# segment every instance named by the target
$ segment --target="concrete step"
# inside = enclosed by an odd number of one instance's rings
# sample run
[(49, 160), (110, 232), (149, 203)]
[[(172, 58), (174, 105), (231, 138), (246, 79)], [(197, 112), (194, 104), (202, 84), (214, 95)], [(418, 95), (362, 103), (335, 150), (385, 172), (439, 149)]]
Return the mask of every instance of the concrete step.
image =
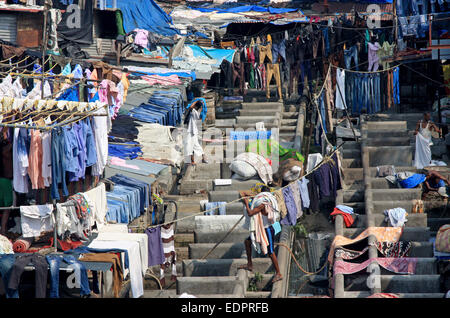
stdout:
[(282, 109), (280, 106), (279, 108), (271, 109), (267, 109), (261, 110), (263, 109), (243, 109), (239, 110), (239, 116), (269, 116), (278, 117), (279, 113), (280, 115), (282, 111)]
[(344, 145), (343, 144), (342, 149), (350, 149), (361, 150), (361, 142), (353, 141), (346, 141)]
[(450, 218), (428, 218), (428, 226), (429, 226), (431, 231), (436, 232), (438, 231), (441, 226), (448, 224), (450, 224)]
[(208, 192), (208, 200), (211, 202), (229, 202), (235, 200), (239, 198), (239, 192), (236, 190), (217, 190), (213, 191)]
[[(224, 231), (220, 232), (216, 231), (200, 231), (194, 230), (194, 239), (191, 243), (216, 243), (220, 241), (224, 238), (228, 231)], [(249, 237), (250, 233), (249, 231), (242, 229), (238, 226), (235, 230), (228, 235), (224, 240), (223, 243), (228, 243), (243, 242)]]
[(285, 119), (293, 119), (297, 120), (299, 115), (299, 112), (283, 112), (282, 114), (282, 118)]
[(344, 158), (342, 161), (342, 167), (345, 168), (362, 168), (362, 163), (361, 158)]
[(347, 168), (344, 170), (344, 174), (343, 177), (345, 182), (350, 182), (356, 180), (363, 180), (363, 168)]
[(385, 146), (379, 146), (377, 147), (369, 147), (369, 166), (374, 167), (382, 165), (406, 166), (412, 165), (412, 155), (416, 148), (409, 146), (399, 146), (395, 147)]
[(376, 213), (383, 213), (383, 211), (389, 209), (397, 208), (399, 207), (404, 209), (409, 213), (411, 212), (413, 204), (413, 200), (405, 201), (399, 201), (395, 200), (397, 201), (373, 201), (373, 206), (374, 210), (372, 210)]
[(386, 146), (396, 147), (399, 146), (409, 146), (410, 144), (410, 137), (408, 136), (392, 137), (385, 136), (381, 138), (379, 137), (369, 138), (367, 141), (367, 146), (371, 147)]
[(144, 296), (143, 294), (142, 298), (178, 298), (176, 291), (176, 289), (162, 290), (158, 290), (144, 290)]
[(177, 278), (176, 288), (177, 294), (181, 294), (186, 293), (193, 295), (198, 294), (232, 294), (237, 281), (235, 276), (219, 276), (215, 277), (183, 277)]
[[(405, 224), (406, 227), (426, 227), (427, 225), (427, 220), (426, 215), (422, 214), (409, 214), (407, 218), (408, 221)], [(380, 227), (386, 227), (390, 226), (390, 222), (386, 223), (384, 214), (376, 213), (374, 216), (375, 226)], [(367, 225), (367, 216), (365, 215), (358, 215), (356, 222), (355, 227), (366, 227)]]
[[(407, 241), (422, 241), (424, 242), (429, 240), (430, 236), (430, 232), (428, 227), (407, 227), (403, 229), (403, 233), (400, 239), (400, 240)], [(343, 233), (345, 237), (350, 238), (355, 238), (366, 228), (346, 228)]]
[(295, 137), (295, 133), (291, 132), (287, 132), (289, 133), (280, 133), (279, 136), (280, 140), (291, 141), (291, 142), (293, 141)]
[(354, 180), (352, 181), (344, 182), (345, 187), (343, 188), (346, 190), (363, 191), (364, 191), (364, 181), (362, 180)]
[(195, 239), (194, 233), (178, 233), (176, 234), (175, 235), (175, 246), (178, 247), (185, 247), (189, 245), (190, 243), (194, 243), (194, 237)]
[(280, 129), (280, 136), (283, 133), (287, 133), (289, 132), (295, 134), (296, 128), (296, 126), (282, 126), (278, 129)]
[(344, 190), (343, 193), (343, 199), (344, 205), (349, 205), (346, 203), (353, 202), (364, 202), (364, 191), (352, 190)]
[(373, 201), (407, 201), (411, 200), (420, 199), (422, 193), (421, 189), (372, 189), (372, 197)]
[(252, 179), (243, 181), (235, 179), (232, 179), (232, 184), (230, 185), (214, 185), (214, 191), (231, 191), (231, 189), (235, 191), (240, 191), (249, 190), (253, 187), (254, 187), (256, 183), (258, 183), (262, 182), (259, 178), (257, 179)]
[(297, 121), (299, 120), (296, 119), (282, 119), (281, 121), (281, 125), (284, 126), (295, 126), (297, 125)]
[(409, 255), (409, 257), (433, 257), (434, 255), (433, 248), (433, 244), (430, 242), (411, 242), (411, 249)]
[(380, 277), (381, 281), (381, 288), (382, 292), (395, 293), (440, 293), (440, 275), (383, 275)]
[(361, 157), (361, 151), (357, 149), (344, 149), (342, 152), (343, 158), (346, 159), (360, 159)]
[[(252, 129), (254, 130), (256, 128), (256, 124), (254, 123), (249, 124), (249, 123), (237, 123), (232, 126), (228, 126), (227, 128), (240, 129), (245, 129), (243, 130)], [(279, 128), (280, 124), (280, 122), (278, 121), (276, 122), (265, 122), (264, 125), (267, 130), (271, 130), (273, 128)]]
[[(208, 255), (207, 259), (232, 259), (245, 257), (245, 249), (244, 242), (238, 242), (236, 243), (223, 243), (219, 245)], [(189, 244), (189, 259), (199, 259), (204, 257), (216, 244), (212, 243), (196, 243), (192, 244)]]
[(256, 116), (252, 117), (248, 116), (236, 116), (236, 125), (247, 124), (253, 124), (253, 125), (259, 122), (270, 123), (274, 124), (280, 122), (279, 118), (275, 116)]
[[(237, 276), (238, 266), (247, 264), (247, 260), (243, 258), (241, 259), (210, 259), (202, 260), (196, 259), (184, 260), (182, 264), (183, 271), (183, 277), (190, 277), (195, 276), (199, 277), (218, 276)], [(253, 258), (253, 272), (263, 274), (271, 274), (274, 270), (272, 262), (269, 258)]]
[(369, 129), (368, 134), (368, 139), (376, 138), (376, 139), (380, 138), (397, 137), (405, 137), (409, 136), (408, 131), (370, 131)]
[(249, 109), (250, 110), (254, 109), (265, 110), (273, 110), (280, 109), (283, 107), (283, 103), (273, 102), (249, 102), (251, 103), (245, 102), (247, 103), (242, 103), (242, 109), (245, 110)]

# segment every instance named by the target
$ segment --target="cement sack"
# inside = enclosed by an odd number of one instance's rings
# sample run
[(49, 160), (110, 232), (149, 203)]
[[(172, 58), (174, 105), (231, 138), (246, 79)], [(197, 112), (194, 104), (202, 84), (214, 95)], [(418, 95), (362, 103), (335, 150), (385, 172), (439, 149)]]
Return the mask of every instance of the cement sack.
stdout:
[(244, 161), (238, 160), (233, 160), (231, 164), (230, 165), (230, 170), (237, 175), (243, 179), (240, 180), (246, 180), (251, 178), (257, 175), (257, 171), (253, 166), (248, 163)]

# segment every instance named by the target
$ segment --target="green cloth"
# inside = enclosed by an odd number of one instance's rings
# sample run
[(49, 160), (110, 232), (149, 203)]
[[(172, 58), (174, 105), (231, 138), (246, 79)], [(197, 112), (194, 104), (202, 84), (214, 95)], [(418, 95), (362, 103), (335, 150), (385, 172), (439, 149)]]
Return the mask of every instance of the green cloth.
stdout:
[[(284, 148), (277, 142), (269, 139), (270, 140), (259, 140), (249, 143), (246, 148), (246, 152), (252, 152), (261, 155), (272, 156), (272, 144), (274, 148), (278, 150), (279, 158), (280, 162), (287, 159), (292, 158), (304, 163), (304, 158), (301, 153), (294, 149)], [(266, 152), (263, 148), (266, 142), (267, 148)]]
[(12, 206), (13, 202), (13, 192), (12, 183), (10, 179), (0, 178), (0, 206), (3, 207), (8, 207)]
[(117, 28), (118, 35), (126, 35), (126, 33), (124, 29), (123, 22), (123, 16), (121, 11), (120, 10), (116, 10), (115, 12), (116, 16), (116, 20)]
[(250, 71), (249, 86), (250, 88), (254, 88), (256, 87), (255, 84), (255, 71), (253, 67), (254, 66), (250, 66)]

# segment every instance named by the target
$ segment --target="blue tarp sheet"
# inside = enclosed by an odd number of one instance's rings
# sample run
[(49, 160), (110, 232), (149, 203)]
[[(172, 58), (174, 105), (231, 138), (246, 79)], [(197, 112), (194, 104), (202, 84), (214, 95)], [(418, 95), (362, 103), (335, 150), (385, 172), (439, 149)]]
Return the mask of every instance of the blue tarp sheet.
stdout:
[[(128, 33), (137, 28), (144, 29), (165, 36), (171, 36), (179, 33), (179, 31), (171, 27), (172, 21), (171, 17), (164, 12), (153, 0), (117, 0), (117, 8), (120, 9), (123, 15), (123, 25), (126, 32)], [(112, 4), (113, 0), (106, 0), (106, 8), (113, 8)]]
[[(212, 65), (219, 67), (220, 67), (220, 65), (224, 59), (231, 63), (233, 62), (233, 58), (235, 51), (233, 50), (221, 49), (207, 48), (203, 48), (211, 57), (217, 61), (217, 63)], [(194, 56), (194, 57), (207, 58), (206, 54), (197, 46), (195, 45), (187, 45), (192, 49)]]

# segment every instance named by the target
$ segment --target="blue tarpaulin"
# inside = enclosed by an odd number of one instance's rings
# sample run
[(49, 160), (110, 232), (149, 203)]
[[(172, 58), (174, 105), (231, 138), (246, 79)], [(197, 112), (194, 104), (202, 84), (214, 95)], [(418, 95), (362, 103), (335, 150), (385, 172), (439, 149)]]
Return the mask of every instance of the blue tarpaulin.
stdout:
[[(153, 0), (117, 0), (117, 8), (120, 9), (123, 15), (123, 25), (126, 33), (132, 32), (135, 28), (144, 29), (165, 36), (171, 36), (179, 33), (179, 31), (171, 27), (172, 21), (171, 17), (164, 12)], [(106, 0), (106, 8), (113, 8), (113, 0)]]
[[(235, 51), (233, 50), (223, 49), (207, 48), (203, 48), (203, 50), (207, 52), (211, 57), (217, 61), (216, 64), (212, 64), (215, 66), (220, 67), (220, 65), (224, 59), (231, 63), (233, 62), (233, 59)], [(207, 58), (206, 54), (199, 47), (195, 45), (189, 45), (187, 46), (191, 48), (193, 52), (194, 57)]]

